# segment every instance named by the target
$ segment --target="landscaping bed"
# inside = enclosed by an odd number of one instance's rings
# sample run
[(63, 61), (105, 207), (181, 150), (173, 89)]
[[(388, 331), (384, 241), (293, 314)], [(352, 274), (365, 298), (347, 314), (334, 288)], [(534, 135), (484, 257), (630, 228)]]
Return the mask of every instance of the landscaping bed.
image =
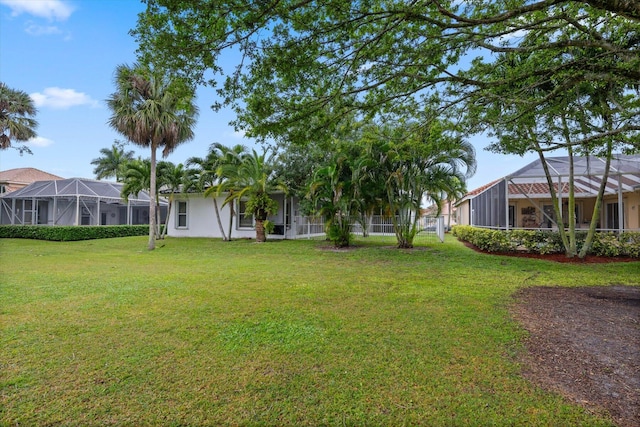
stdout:
[(518, 292), (512, 311), (514, 316), (530, 334), (526, 341), (526, 351), (521, 354), (524, 375), (542, 388), (557, 392), (592, 411), (600, 414), (607, 413), (621, 426), (640, 426), (640, 320), (640, 288), (628, 286), (561, 288), (562, 287), (531, 287)]

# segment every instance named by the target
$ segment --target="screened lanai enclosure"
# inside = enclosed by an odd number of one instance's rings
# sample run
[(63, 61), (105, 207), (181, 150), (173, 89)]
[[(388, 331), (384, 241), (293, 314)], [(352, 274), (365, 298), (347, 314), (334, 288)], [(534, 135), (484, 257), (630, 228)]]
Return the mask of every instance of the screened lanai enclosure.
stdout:
[[(542, 161), (538, 160), (507, 176), (469, 194), (459, 202), (457, 211), (458, 223), (482, 227), (505, 229), (517, 228), (532, 229), (551, 229), (568, 225), (570, 214), (574, 215), (577, 228), (588, 228), (594, 212), (597, 194), (603, 179), (606, 166), (605, 158), (590, 157), (574, 157), (574, 184), (575, 210), (571, 214), (568, 210), (570, 163), (568, 157), (555, 157), (546, 159), (554, 190), (557, 194), (561, 217), (557, 219)], [(640, 155), (614, 155), (611, 163), (597, 226), (598, 230), (611, 231), (640, 230)]]
[[(132, 225), (149, 223), (149, 194), (143, 191), (131, 196), (125, 201), (121, 195), (123, 184), (76, 178), (35, 182), (19, 190), (0, 196), (0, 224), (8, 224), (21, 225), (34, 224), (59, 226), (60, 225)], [(164, 221), (168, 204), (162, 199), (160, 203), (161, 220)]]

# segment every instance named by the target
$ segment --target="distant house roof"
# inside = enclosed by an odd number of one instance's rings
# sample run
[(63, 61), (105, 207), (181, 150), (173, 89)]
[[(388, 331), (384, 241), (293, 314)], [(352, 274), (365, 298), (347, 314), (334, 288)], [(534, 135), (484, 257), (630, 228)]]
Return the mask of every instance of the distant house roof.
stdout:
[[(49, 198), (60, 197), (65, 197), (69, 198), (82, 197), (100, 199), (105, 201), (122, 202), (121, 194), (123, 183), (118, 183), (76, 178), (65, 179), (44, 181), (35, 182), (25, 187), (10, 193), (5, 194), (0, 197), (8, 199)], [(142, 191), (136, 195), (129, 197), (129, 202), (138, 203), (144, 202), (148, 204), (150, 199), (149, 195), (146, 191)]]
[[(549, 195), (549, 190), (542, 162), (538, 159), (508, 176), (491, 182), (469, 192), (459, 201), (457, 205), (480, 194), (504, 180), (508, 181), (508, 190), (510, 197), (542, 196)], [(640, 155), (614, 155), (611, 162), (605, 193), (617, 193), (619, 186), (624, 192), (636, 190), (640, 184)], [(605, 170), (605, 159), (593, 156), (586, 157), (574, 157), (574, 196), (592, 196), (597, 193)], [(552, 180), (556, 193), (561, 183), (562, 193), (568, 194), (569, 156), (546, 158)]]
[(0, 184), (4, 185), (6, 194), (7, 193), (15, 191), (37, 181), (52, 180), (59, 180), (64, 178), (45, 172), (35, 168), (16, 168), (3, 171), (0, 171)]
[[(574, 176), (586, 176), (603, 175), (605, 171), (606, 160), (602, 158), (594, 156), (586, 156), (580, 157), (576, 156), (573, 158)], [(640, 155), (622, 155), (614, 154), (611, 160), (610, 167), (610, 175), (616, 175), (620, 173), (640, 174)], [(542, 178), (546, 176), (541, 160), (538, 159), (508, 176), (508, 178)], [(568, 155), (561, 157), (552, 157), (545, 159), (551, 175), (552, 176), (569, 176), (570, 163)]]

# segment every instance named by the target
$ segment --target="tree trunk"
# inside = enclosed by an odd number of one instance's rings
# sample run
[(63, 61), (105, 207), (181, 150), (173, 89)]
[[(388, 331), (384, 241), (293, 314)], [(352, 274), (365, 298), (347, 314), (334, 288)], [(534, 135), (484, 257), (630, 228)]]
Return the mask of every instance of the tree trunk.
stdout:
[(229, 219), (228, 237), (228, 241), (231, 241), (232, 239), (233, 219), (235, 211), (234, 212), (233, 203), (235, 202), (232, 202), (228, 204), (230, 212)]
[[(555, 215), (555, 223), (564, 248), (566, 256), (571, 258), (577, 254), (571, 252), (570, 244), (564, 229), (564, 224), (560, 220), (562, 216), (561, 206), (558, 206), (558, 199), (557, 195), (548, 165), (544, 156), (544, 151), (537, 142), (535, 148), (539, 156), (540, 161), (544, 171), (550, 193)], [(562, 191), (559, 187), (557, 191)]]
[(568, 149), (570, 166), (569, 173), (569, 195), (567, 211), (569, 230), (569, 238), (570, 254), (578, 254), (577, 248), (576, 229), (575, 204), (575, 196), (574, 173), (574, 167), (573, 148), (569, 144)]
[(612, 152), (612, 146), (611, 142), (607, 142), (606, 162), (604, 172), (598, 193), (597, 195), (593, 213), (589, 229), (582, 247), (578, 255), (579, 258), (584, 258), (587, 254), (592, 245), (596, 229), (596, 226), (599, 220), (600, 210), (604, 193), (608, 179), (611, 160)]
[(149, 207), (149, 235), (148, 250), (155, 250), (156, 222), (156, 147), (155, 143), (151, 143), (150, 177), (150, 185), (149, 194), (150, 198)]
[(169, 200), (166, 218), (165, 217), (164, 227), (162, 231), (161, 238), (163, 241), (167, 234), (168, 224), (169, 218), (171, 213), (173, 202), (173, 193), (171, 193)]
[(219, 228), (221, 232), (223, 239), (223, 241), (227, 241), (227, 239), (221, 220), (218, 206), (216, 197), (215, 194), (213, 198), (214, 210), (215, 208), (215, 213)]
[(159, 201), (159, 197), (156, 193), (156, 239), (159, 240), (163, 239), (161, 227), (162, 224), (161, 219), (161, 209)]
[(264, 225), (264, 220), (260, 219), (256, 219), (255, 221), (256, 235), (256, 242), (261, 243), (266, 242), (266, 235)]

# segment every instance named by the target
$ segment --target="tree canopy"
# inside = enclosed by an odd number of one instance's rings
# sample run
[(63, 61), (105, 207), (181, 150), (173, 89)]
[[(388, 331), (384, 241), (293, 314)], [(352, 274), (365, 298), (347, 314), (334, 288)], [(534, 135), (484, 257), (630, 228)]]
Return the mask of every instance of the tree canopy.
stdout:
[(26, 145), (16, 146), (14, 142), (25, 142), (37, 136), (35, 129), (38, 124), (34, 117), (37, 112), (33, 101), (27, 93), (23, 91), (10, 88), (4, 83), (0, 81), (0, 150), (4, 150), (12, 147), (18, 149), (22, 155), (23, 152), (32, 153)]
[[(486, 91), (508, 87), (525, 79), (534, 87), (551, 81), (556, 83), (547, 100), (561, 99), (566, 91), (585, 81), (611, 82), (627, 91), (634, 91), (640, 78), (640, 58), (638, 54), (640, 9), (636, 1), (499, 0), (495, 1), (411, 1), (391, 0), (303, 2), (292, 0), (249, 2), (234, 0), (192, 2), (185, 0), (146, 0), (147, 10), (141, 14), (135, 33), (144, 56), (152, 57), (200, 83), (217, 84), (216, 72), (226, 75), (219, 88), (223, 103), (231, 104), (239, 114), (235, 124), (253, 136), (305, 142), (330, 137), (333, 129), (350, 113), (369, 118), (404, 117), (436, 106), (441, 113), (462, 114), (451, 107)], [(522, 69), (500, 76), (485, 71), (513, 61), (513, 54), (526, 54), (536, 51), (538, 59), (572, 57), (562, 62), (541, 60)], [(220, 53), (232, 46), (241, 51), (241, 58), (232, 70), (224, 70), (218, 61)], [(513, 99), (523, 93), (504, 91)]]

